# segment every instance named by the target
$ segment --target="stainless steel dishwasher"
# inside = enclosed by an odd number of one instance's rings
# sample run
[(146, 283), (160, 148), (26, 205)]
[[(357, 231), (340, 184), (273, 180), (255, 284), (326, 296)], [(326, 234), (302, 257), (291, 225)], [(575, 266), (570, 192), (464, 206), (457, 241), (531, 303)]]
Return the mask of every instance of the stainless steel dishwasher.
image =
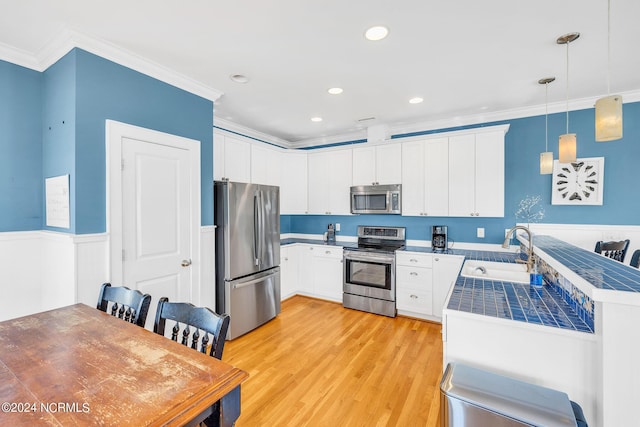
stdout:
[(566, 393), (517, 380), (458, 363), (449, 363), (446, 369), (440, 385), (441, 393), (441, 427), (484, 426), (500, 427), (529, 426), (562, 427), (574, 427), (587, 424), (578, 424), (575, 408)]

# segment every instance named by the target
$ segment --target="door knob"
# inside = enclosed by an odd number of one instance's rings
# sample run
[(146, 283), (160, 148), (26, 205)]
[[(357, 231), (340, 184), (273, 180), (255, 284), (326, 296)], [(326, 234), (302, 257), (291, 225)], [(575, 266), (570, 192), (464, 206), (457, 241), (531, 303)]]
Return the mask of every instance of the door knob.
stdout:
[(191, 259), (187, 259), (189, 260), (182, 260), (181, 265), (183, 267), (187, 267), (191, 265), (192, 263)]

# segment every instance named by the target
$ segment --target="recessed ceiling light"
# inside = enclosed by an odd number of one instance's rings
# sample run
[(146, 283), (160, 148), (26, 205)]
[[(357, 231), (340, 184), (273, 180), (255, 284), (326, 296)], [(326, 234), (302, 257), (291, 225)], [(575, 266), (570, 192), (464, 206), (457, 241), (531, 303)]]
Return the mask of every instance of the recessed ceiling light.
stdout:
[(311, 120), (313, 122), (321, 122), (323, 119), (320, 117), (312, 117)]
[(378, 41), (383, 39), (388, 36), (389, 31), (386, 27), (382, 26), (373, 26), (366, 30), (365, 35), (366, 38), (371, 41)]
[(419, 97), (414, 97), (410, 99), (409, 98), (409, 103), (414, 104), (418, 104), (423, 102), (424, 100), (423, 98)]
[(333, 87), (328, 89), (328, 93), (331, 94), (335, 95), (340, 94), (343, 92), (343, 89), (338, 87)]
[(249, 82), (249, 78), (247, 76), (240, 74), (233, 74), (229, 76), (232, 81), (243, 84)]

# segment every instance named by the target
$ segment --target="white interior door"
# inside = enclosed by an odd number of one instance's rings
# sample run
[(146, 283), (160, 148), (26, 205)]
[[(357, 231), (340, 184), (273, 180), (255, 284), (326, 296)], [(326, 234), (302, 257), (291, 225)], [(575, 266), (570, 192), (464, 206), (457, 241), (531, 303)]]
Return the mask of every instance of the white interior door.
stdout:
[[(129, 287), (151, 295), (152, 301), (146, 324), (147, 329), (153, 326), (158, 299), (166, 296), (171, 301), (199, 303), (198, 281), (199, 249), (200, 195), (199, 143), (194, 147), (192, 140), (135, 127), (124, 127), (125, 131), (116, 137), (114, 152), (120, 151), (119, 181), (112, 176), (110, 194), (111, 205), (112, 261), (112, 283)], [(118, 258), (118, 245), (122, 254)]]

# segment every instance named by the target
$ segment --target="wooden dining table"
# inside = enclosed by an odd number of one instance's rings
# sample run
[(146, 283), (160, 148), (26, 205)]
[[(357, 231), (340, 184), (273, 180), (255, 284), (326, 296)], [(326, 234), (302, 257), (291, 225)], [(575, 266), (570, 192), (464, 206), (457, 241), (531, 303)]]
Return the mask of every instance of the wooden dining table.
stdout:
[(99, 425), (137, 426), (186, 425), (198, 422), (208, 414), (213, 404), (222, 398), (234, 400), (239, 416), (241, 383), (248, 377), (247, 373), (226, 363), (83, 304), (77, 304), (66, 307), (0, 322), (0, 426), (36, 425), (72, 426)]

